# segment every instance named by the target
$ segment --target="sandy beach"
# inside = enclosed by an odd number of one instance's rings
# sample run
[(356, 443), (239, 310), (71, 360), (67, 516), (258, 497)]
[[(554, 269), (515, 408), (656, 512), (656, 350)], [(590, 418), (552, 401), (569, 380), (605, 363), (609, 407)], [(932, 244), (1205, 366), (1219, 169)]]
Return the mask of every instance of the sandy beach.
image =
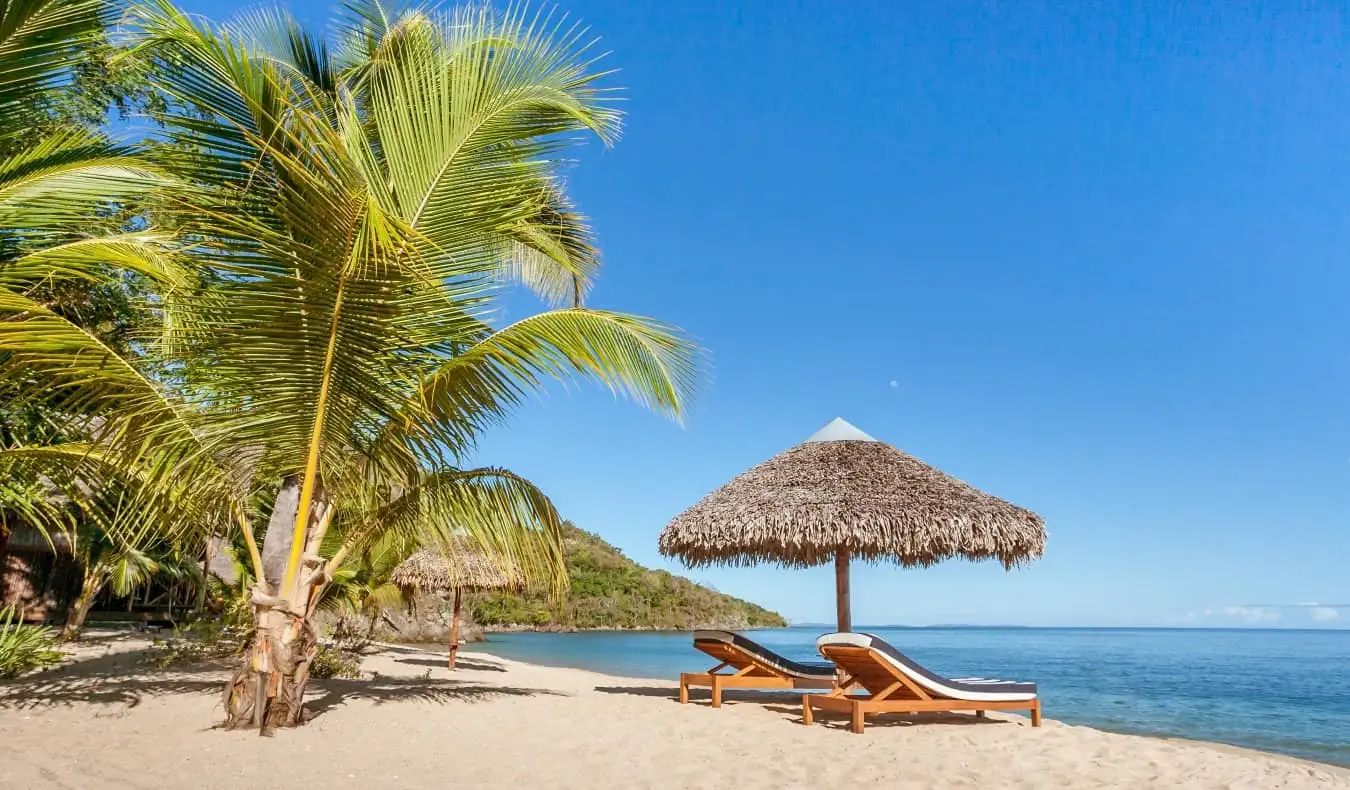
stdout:
[(146, 641), (136, 636), (106, 636), (78, 650), (77, 659), (65, 667), (0, 686), (0, 741), (5, 748), (0, 786), (7, 788), (251, 788), (275, 786), (322, 788), (567, 787), (686, 788), (857, 787), (1113, 787), (1260, 788), (1350, 787), (1350, 770), (1217, 745), (1112, 734), (1053, 721), (1053, 700), (1047, 700), (1047, 724), (1036, 730), (1017, 717), (869, 720), (866, 735), (853, 735), (834, 717), (809, 728), (800, 724), (800, 706), (792, 696), (732, 694), (720, 711), (706, 706), (706, 694), (681, 707), (672, 680), (636, 680), (519, 663), (479, 653), (462, 653), (460, 667), (451, 674), (436, 654), (394, 647), (365, 658), (363, 679), (314, 682), (308, 700), (315, 717), (307, 726), (270, 737), (216, 730), (223, 666), (168, 672), (148, 668), (138, 660)]

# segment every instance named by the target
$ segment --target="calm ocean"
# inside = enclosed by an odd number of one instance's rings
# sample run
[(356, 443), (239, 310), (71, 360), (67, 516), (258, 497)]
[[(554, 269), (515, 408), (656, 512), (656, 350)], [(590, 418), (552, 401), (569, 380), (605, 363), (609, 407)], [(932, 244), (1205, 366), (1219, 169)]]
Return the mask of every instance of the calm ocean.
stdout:
[[(933, 670), (951, 677), (989, 676), (1038, 682), (1047, 717), (1111, 731), (1214, 741), (1350, 766), (1350, 630), (938, 628), (857, 628), (877, 634)], [(533, 663), (573, 667), (635, 678), (676, 678), (681, 671), (701, 671), (714, 662), (692, 648), (688, 633), (593, 632), (569, 634), (497, 634), (471, 648)], [(754, 639), (793, 659), (819, 660), (813, 642), (820, 629), (790, 628), (752, 632)]]

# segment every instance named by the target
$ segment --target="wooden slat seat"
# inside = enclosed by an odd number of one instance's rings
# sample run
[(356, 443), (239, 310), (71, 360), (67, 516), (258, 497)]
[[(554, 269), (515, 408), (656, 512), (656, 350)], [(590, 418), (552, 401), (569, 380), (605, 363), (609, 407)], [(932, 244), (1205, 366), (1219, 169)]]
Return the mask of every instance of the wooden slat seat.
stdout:
[(707, 687), (711, 689), (711, 703), (714, 708), (721, 707), (723, 689), (827, 689), (835, 687), (836, 673), (834, 667), (824, 664), (804, 664), (790, 660), (740, 635), (726, 631), (701, 630), (694, 633), (694, 647), (722, 662), (703, 673), (682, 673), (680, 677), (680, 703), (689, 702), (689, 687)]
[(841, 670), (842, 677), (834, 690), (827, 694), (810, 694), (803, 697), (803, 722), (808, 725), (813, 722), (813, 708), (850, 714), (852, 732), (864, 732), (864, 716), (874, 713), (897, 713), (914, 714), (922, 712), (972, 711), (979, 717), (992, 708), (1030, 711), (1032, 727), (1041, 725), (1041, 704), (1035, 684), (983, 679), (952, 680), (932, 673), (879, 638), (868, 634), (839, 633), (822, 636), (817, 641), (818, 650)]

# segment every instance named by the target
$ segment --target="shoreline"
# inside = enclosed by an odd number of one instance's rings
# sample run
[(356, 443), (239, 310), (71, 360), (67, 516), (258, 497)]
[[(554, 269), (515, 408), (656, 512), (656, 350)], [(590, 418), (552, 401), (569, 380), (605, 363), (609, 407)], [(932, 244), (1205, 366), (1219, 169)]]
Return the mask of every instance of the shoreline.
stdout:
[(779, 630), (794, 626), (756, 626), (718, 625), (700, 626), (696, 628), (665, 628), (653, 626), (615, 627), (610, 626), (598, 627), (565, 626), (557, 625), (534, 626), (520, 625), (473, 625), (484, 634), (506, 634), (529, 633), (565, 634), (576, 633), (657, 633), (670, 634), (691, 633), (696, 630), (710, 629), (715, 630), (746, 631)]
[[(1230, 751), (1293, 761), (1311, 766), (1339, 769), (1350, 775), (1350, 766), (1291, 754), (1216, 741), (1151, 732), (1120, 730), (1088, 724), (1069, 723), (1046, 716), (1046, 721), (1053, 721), (1064, 726), (1079, 727), (1110, 735), (1142, 738), (1215, 748), (1222, 751)], [(479, 650), (476, 655), (485, 658), (538, 668), (580, 672), (620, 681), (628, 681), (657, 684), (674, 684), (679, 680), (668, 678), (618, 675), (571, 664), (556, 664), (519, 660)], [(426, 650), (420, 645), (409, 643), (379, 643), (384, 646), (414, 649), (434, 655), (435, 650)], [(462, 648), (460, 655), (468, 655)]]
[(221, 663), (164, 672), (137, 662), (149, 640), (133, 635), (113, 635), (77, 649), (73, 663), (0, 685), (0, 742), (7, 744), (6, 786), (20, 788), (174, 786), (231, 789), (297, 783), (333, 790), (375, 787), (708, 787), (897, 786), (897, 780), (918, 787), (1350, 787), (1350, 768), (1211, 742), (1113, 733), (1050, 719), (1034, 730), (1023, 717), (991, 713), (987, 721), (957, 714), (871, 722), (862, 736), (847, 732), (846, 720), (828, 717), (810, 727), (800, 723), (800, 694), (729, 693), (721, 710), (708, 707), (705, 693), (680, 706), (672, 679), (635, 678), (524, 662), (470, 649), (461, 652), (455, 672), (445, 670), (445, 652), (394, 643), (364, 657), (362, 679), (313, 681), (306, 703), (314, 718), (305, 726), (260, 739), (255, 732), (219, 732), (220, 692), (229, 668)]
[[(1155, 733), (1123, 731), (1083, 724), (1073, 724), (1046, 716), (1045, 721), (1061, 726), (1086, 729), (1106, 735), (1147, 739), (1213, 749), (1219, 751), (1288, 761), (1312, 768), (1323, 768), (1343, 771), (1350, 779), (1350, 766), (1278, 752), (1208, 740)], [(594, 677), (612, 681), (644, 683), (656, 686), (663, 684), (674, 686), (679, 680), (669, 678), (620, 675), (568, 664), (553, 664), (521, 660), (481, 651), (467, 651), (465, 645), (459, 654), (462, 658), (494, 661), (542, 670), (553, 670), (581, 673)], [(386, 649), (412, 650), (429, 655), (444, 655), (444, 653), (425, 648), (423, 643), (371, 643)], [(586, 629), (622, 632), (639, 629)], [(1002, 716), (1019, 716), (1006, 713)]]
[[(1230, 749), (1298, 761), (1314, 765), (1350, 771), (1350, 765), (1319, 759), (1313, 756), (1293, 754), (1251, 746), (1194, 738), (1157, 731), (1118, 729), (1090, 723), (1070, 723), (1057, 720), (1069, 726), (1089, 728), (1107, 734), (1213, 746), (1222, 749)], [(637, 675), (621, 675), (572, 663), (552, 663), (540, 661), (524, 661), (484, 651), (483, 645), (492, 643), (490, 639), (484, 639), (464, 646), (461, 650), (476, 648), (481, 653), (494, 659), (547, 668), (580, 671), (619, 679), (655, 683), (676, 683), (678, 678), (652, 677)], [(586, 629), (587, 632), (633, 633), (644, 629)], [(434, 643), (380, 643), (396, 646), (423, 648), (435, 647)], [(503, 631), (498, 633), (529, 633), (532, 631)], [(681, 630), (668, 633), (683, 633)]]

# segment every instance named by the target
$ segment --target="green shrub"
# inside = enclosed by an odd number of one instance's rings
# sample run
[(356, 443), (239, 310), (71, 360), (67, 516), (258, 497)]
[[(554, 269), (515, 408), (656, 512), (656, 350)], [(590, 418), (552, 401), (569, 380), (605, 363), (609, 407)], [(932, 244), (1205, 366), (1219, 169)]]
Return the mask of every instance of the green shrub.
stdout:
[(13, 678), (30, 669), (50, 667), (62, 661), (63, 653), (56, 649), (57, 637), (53, 630), (44, 626), (26, 625), (19, 620), (15, 607), (10, 606), (0, 610), (0, 678)]
[(145, 661), (161, 669), (232, 657), (242, 653), (252, 636), (253, 630), (251, 624), (240, 624), (217, 620), (198, 620), (175, 628), (171, 636), (162, 640), (155, 640), (145, 657)]
[(329, 636), (333, 645), (337, 650), (355, 656), (363, 653), (370, 647), (372, 629), (370, 620), (364, 617), (344, 615), (329, 629)]
[(320, 679), (339, 678), (360, 679), (361, 658), (357, 655), (329, 645), (320, 645), (317, 653), (309, 666), (309, 673), (312, 678)]

